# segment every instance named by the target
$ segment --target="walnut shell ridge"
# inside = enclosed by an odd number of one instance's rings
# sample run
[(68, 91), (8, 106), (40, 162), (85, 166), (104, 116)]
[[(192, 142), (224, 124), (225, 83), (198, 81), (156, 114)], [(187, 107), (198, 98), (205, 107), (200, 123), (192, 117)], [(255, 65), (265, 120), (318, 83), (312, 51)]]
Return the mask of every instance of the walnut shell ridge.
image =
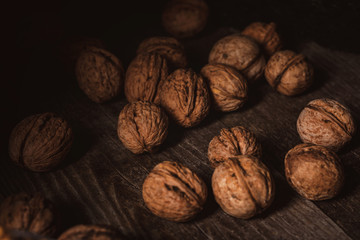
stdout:
[(56, 232), (57, 228), (56, 220), (53, 206), (48, 200), (44, 198), (41, 194), (29, 195), (25, 193), (20, 193), (8, 197), (1, 203), (0, 208), (0, 225), (6, 229), (11, 230), (16, 230), (27, 231), (36, 234), (44, 236), (52, 236)]
[(255, 157), (260, 158), (262, 154), (261, 145), (252, 132), (246, 128), (241, 126), (237, 126), (232, 128), (224, 128), (220, 130), (220, 134), (212, 139), (209, 144), (208, 151), (208, 157), (211, 164), (214, 168), (231, 157), (235, 157), (239, 155), (251, 155)]
[(301, 139), (305, 143), (310, 143), (323, 146), (335, 151), (337, 151), (352, 139), (356, 131), (355, 123), (349, 109), (334, 100), (324, 98), (310, 101), (300, 114), (297, 121), (297, 130)]
[(291, 187), (299, 193), (303, 197), (310, 200), (324, 200), (332, 198), (338, 194), (343, 186), (344, 178), (344, 174), (342, 165), (337, 155), (333, 152), (325, 147), (309, 144), (301, 144), (296, 146), (286, 154), (284, 163), (285, 165), (285, 172), (286, 178)]
[(240, 156), (230, 158), (219, 165), (215, 170), (212, 177), (212, 186), (214, 195), (216, 201), (226, 213), (237, 218), (248, 219), (262, 212), (271, 205), (274, 198), (275, 190), (274, 181), (267, 167), (259, 160), (252, 156), (242, 155)]
[(125, 239), (119, 232), (111, 227), (107, 226), (95, 225), (76, 225), (63, 233), (59, 236), (58, 240), (116, 240)]
[(159, 104), (158, 88), (160, 83), (165, 80), (168, 75), (168, 68), (166, 59), (155, 53), (143, 53), (136, 56), (135, 58), (130, 64), (126, 72), (124, 87), (125, 96), (129, 102), (133, 102), (142, 100), (152, 102)]
[(178, 69), (170, 74), (161, 86), (160, 95), (160, 104), (175, 121), (180, 125), (184, 127), (192, 127), (200, 123), (208, 114), (210, 110), (210, 97), (207, 85), (203, 78), (192, 70), (190, 69)]
[(33, 171), (39, 172), (43, 172), (51, 170), (58, 166), (63, 161), (70, 150), (73, 140), (73, 135), (72, 130), (66, 120), (65, 120), (54, 113), (48, 113), (38, 114), (27, 117), (17, 124), (11, 133), (9, 140), (9, 154), (11, 159), (19, 165), (27, 168)]
[(215, 108), (221, 111), (227, 112), (234, 111), (238, 109), (243, 106), (247, 99), (247, 82), (243, 76), (237, 71), (233, 68), (225, 65), (219, 64), (207, 64), (201, 69), (201, 73), (207, 81), (213, 101)]
[(284, 51), (279, 51), (272, 55), (267, 64), (265, 68), (265, 77), (269, 84), (276, 90), (282, 94), (289, 96), (297, 95), (303, 92), (310, 87), (313, 81), (313, 69), (311, 65), (307, 62), (305, 56), (301, 54), (296, 54), (295, 52), (288, 50), (282, 50)]
[(202, 210), (207, 198), (207, 189), (205, 183), (194, 173), (189, 169), (181, 164), (175, 162), (165, 161), (153, 167), (154, 168), (149, 174), (144, 181), (142, 191), (144, 202), (151, 212), (160, 217), (169, 220), (179, 222), (184, 222), (191, 219)]
[(156, 53), (162, 56), (167, 59), (170, 68), (183, 68), (187, 66), (187, 60), (184, 47), (177, 39), (170, 37), (151, 37), (142, 41), (138, 47), (137, 54), (146, 53)]
[(124, 72), (123, 66), (117, 57), (111, 53), (103, 49), (95, 47), (90, 47), (81, 52), (76, 64), (76, 77), (80, 88), (93, 102), (102, 103), (112, 99), (119, 94), (122, 85)]
[(255, 41), (248, 37), (237, 34), (233, 34), (225, 37), (216, 42), (212, 48), (209, 55), (209, 60), (208, 58), (210, 64), (218, 63), (226, 65), (233, 67), (242, 73), (246, 78), (249, 82), (253, 82), (260, 78), (262, 75), (266, 64), (265, 59), (260, 50), (259, 45)]
[(255, 40), (263, 49), (268, 56), (270, 56), (276, 52), (277, 51), (281, 49), (282, 45), (280, 37), (276, 30), (276, 24), (273, 22), (269, 23), (259, 22), (254, 22), (247, 26), (241, 33), (241, 34), (249, 37)]
[(118, 136), (121, 141), (127, 149), (136, 154), (140, 154), (146, 152), (154, 152), (164, 141), (168, 132), (168, 118), (164, 111), (158, 106), (152, 103), (143, 101), (136, 102), (127, 104), (120, 113), (118, 121), (118, 126), (117, 130)]

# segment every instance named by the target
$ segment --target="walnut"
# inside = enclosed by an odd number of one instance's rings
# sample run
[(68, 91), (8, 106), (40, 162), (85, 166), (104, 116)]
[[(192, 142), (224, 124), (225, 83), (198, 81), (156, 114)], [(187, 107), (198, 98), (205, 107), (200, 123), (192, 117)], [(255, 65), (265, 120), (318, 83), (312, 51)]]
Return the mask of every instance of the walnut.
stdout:
[(241, 33), (241, 34), (249, 37), (255, 40), (264, 50), (267, 55), (270, 56), (276, 52), (276, 51), (280, 50), (282, 46), (281, 41), (279, 35), (276, 31), (276, 24), (272, 22), (271, 23), (255, 22), (253, 23), (252, 23), (244, 29)]
[(117, 131), (119, 138), (127, 149), (136, 154), (140, 154), (144, 152), (154, 152), (162, 144), (166, 137), (168, 132), (168, 118), (164, 111), (158, 106), (152, 103), (143, 101), (128, 104), (124, 107), (119, 116)]
[(258, 141), (255, 136), (251, 131), (246, 128), (241, 126), (237, 126), (229, 129), (225, 128), (221, 129), (220, 135), (214, 137), (209, 144), (208, 151), (208, 157), (212, 166), (214, 168), (229, 158), (234, 157), (240, 155), (251, 155), (260, 159), (261, 155), (261, 145)]
[(303, 142), (310, 143), (323, 146), (333, 150), (333, 151), (337, 151), (350, 141), (355, 134), (356, 129), (354, 120), (349, 109), (334, 100), (324, 98), (314, 100), (308, 103), (306, 107), (302, 111), (299, 116), (297, 122), (297, 130)]
[(344, 179), (344, 175), (343, 168), (339, 159), (335, 153), (325, 147), (308, 144), (299, 144), (288, 152), (285, 157), (285, 172), (286, 178), (291, 187), (295, 189), (301, 196), (311, 200), (323, 200), (332, 198), (340, 192)]
[(166, 58), (170, 67), (175, 69), (179, 68), (183, 68), (187, 66), (187, 61), (185, 53), (184, 47), (177, 39), (170, 37), (153, 37), (145, 39), (141, 42), (137, 50), (137, 54), (144, 53), (157, 53), (161, 55)]
[(125, 94), (126, 97), (129, 102), (133, 102), (141, 100), (152, 102), (159, 104), (158, 89), (159, 83), (165, 80), (168, 75), (168, 70), (167, 63), (166, 59), (155, 53), (147, 54), (149, 53), (144, 53), (138, 55), (130, 64), (127, 70), (126, 75), (124, 86)]
[(69, 229), (63, 233), (59, 236), (58, 240), (115, 240), (126, 239), (119, 232), (111, 227), (107, 226), (93, 225), (78, 225)]
[(166, 6), (163, 12), (162, 17), (162, 22), (164, 27), (166, 31), (178, 38), (184, 38), (191, 37), (202, 31), (205, 27), (207, 22), (208, 14), (208, 6), (204, 0), (171, 0)]
[(265, 71), (265, 77), (269, 84), (275, 89), (282, 94), (289, 96), (297, 95), (303, 92), (310, 87), (313, 81), (313, 69), (309, 63), (305, 60), (305, 56), (301, 54), (296, 54), (295, 52), (287, 50), (283, 50), (275, 53), (269, 60), (266, 66)]
[(208, 64), (202, 68), (201, 73), (207, 81), (213, 98), (213, 102), (216, 109), (220, 110), (225, 112), (234, 111), (238, 109), (243, 105), (247, 98), (247, 82), (243, 76), (233, 68), (225, 65), (219, 64)]
[(105, 50), (100, 48), (93, 47), (89, 47), (81, 53), (77, 61), (76, 66), (76, 75), (79, 86), (82, 91), (93, 101), (98, 103), (102, 103), (111, 99), (118, 95), (123, 81), (123, 75), (124, 71), (121, 63), (116, 56)]
[(160, 91), (160, 103), (174, 120), (180, 125), (184, 127), (191, 127), (198, 124), (208, 115), (210, 108), (210, 97), (206, 83), (202, 77), (190, 69), (178, 69), (168, 76), (168, 77), (164, 82)]
[(205, 183), (194, 173), (189, 169), (181, 164), (175, 162), (165, 161), (155, 166), (155, 167), (146, 178), (143, 184), (142, 193), (145, 204), (155, 215), (172, 221), (183, 222), (190, 220), (198, 213), (202, 210), (207, 198), (207, 189)]
[(38, 114), (27, 117), (17, 124), (10, 135), (9, 144), (9, 154), (11, 159), (18, 164), (33, 171), (40, 172), (48, 171), (53, 169), (59, 165), (64, 160), (70, 149), (73, 141), (73, 135), (72, 130), (66, 120), (58, 116), (54, 113), (48, 113)]
[(54, 213), (54, 209), (52, 204), (40, 194), (30, 195), (24, 193), (20, 193), (15, 195), (10, 196), (3, 201), (0, 206), (0, 225), (9, 230), (19, 230), (26, 231), (37, 234), (45, 236), (52, 236), (56, 232), (57, 228), (56, 223), (56, 219)]
[(230, 215), (239, 218), (248, 219), (260, 213), (270, 206), (274, 197), (275, 188), (273, 179), (267, 167), (259, 160), (253, 156), (241, 155), (243, 156), (232, 157), (220, 164), (215, 170), (212, 177), (212, 187), (216, 202), (220, 205), (223, 210)]

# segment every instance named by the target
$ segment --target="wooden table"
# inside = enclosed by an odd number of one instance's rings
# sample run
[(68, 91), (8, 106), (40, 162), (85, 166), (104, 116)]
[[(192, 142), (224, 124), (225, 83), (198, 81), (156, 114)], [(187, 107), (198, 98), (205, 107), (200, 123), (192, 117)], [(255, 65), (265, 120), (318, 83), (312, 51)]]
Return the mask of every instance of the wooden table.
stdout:
[[(138, 43), (147, 36), (164, 34), (159, 21), (160, 7), (164, 0), (157, 3), (142, 3), (144, 7), (140, 9), (133, 3), (115, 15), (116, 11), (111, 5), (87, 6), (80, 17), (76, 13), (83, 5), (64, 5), (58, 9), (43, 8), (37, 16), (33, 7), (22, 19), (25, 23), (28, 17), (34, 20), (25, 30), (20, 26), (16, 52), (22, 57), (16, 61), (17, 80), (9, 85), (8, 100), (16, 98), (17, 104), (6, 110), (8, 118), (2, 130), (2, 141), (6, 140), (11, 129), (19, 120), (31, 114), (47, 111), (53, 111), (63, 115), (72, 124), (75, 134), (74, 144), (65, 164), (56, 170), (48, 173), (34, 173), (18, 167), (11, 162), (4, 146), (0, 163), (0, 200), (14, 193), (22, 191), (32, 193), (38, 191), (54, 202), (59, 211), (62, 223), (60, 232), (79, 223), (109, 224), (116, 227), (130, 239), (360, 239), (360, 138), (358, 133), (350, 144), (339, 153), (345, 168), (346, 182), (341, 194), (332, 200), (316, 202), (305, 200), (292, 190), (285, 180), (283, 159), (287, 151), (301, 142), (296, 130), (296, 120), (301, 110), (310, 100), (325, 97), (335, 99), (348, 106), (359, 123), (360, 116), (360, 65), (359, 42), (349, 24), (359, 16), (357, 1), (329, 4), (307, 1), (293, 5), (258, 1), (224, 6), (221, 2), (210, 2), (212, 13), (208, 26), (204, 32), (194, 38), (183, 41), (189, 58), (190, 66), (197, 71), (207, 62), (207, 57), (212, 45), (221, 37), (239, 30), (254, 20), (277, 21), (284, 37), (285, 47), (303, 53), (315, 68), (315, 84), (301, 96), (288, 97), (278, 94), (262, 79), (250, 88), (249, 99), (245, 106), (238, 111), (226, 114), (213, 111), (197, 128), (183, 129), (171, 123), (168, 137), (159, 152), (152, 154), (135, 155), (126, 149), (118, 139), (116, 131), (118, 114), (127, 102), (123, 94), (112, 101), (102, 104), (93, 103), (79, 90), (74, 77), (64, 71), (57, 56), (59, 39), (74, 33), (85, 34), (91, 33), (100, 39), (127, 65), (134, 56)], [(272, 206), (262, 214), (249, 220), (236, 219), (224, 213), (215, 201), (211, 191), (211, 176), (213, 171), (207, 158), (208, 143), (222, 128), (243, 125), (254, 132), (263, 145), (263, 160), (270, 169), (276, 181), (276, 195)], [(187, 166), (203, 178), (209, 188), (209, 195), (204, 210), (192, 221), (185, 223), (174, 223), (156, 217), (145, 207), (141, 193), (142, 184), (149, 171), (157, 164), (166, 160), (177, 161)], [(92, 14), (96, 9), (104, 18), (96, 23)], [(334, 15), (341, 16), (344, 21), (335, 22)], [(261, 9), (255, 4), (263, 4)], [(101, 12), (108, 9), (109, 13)]]

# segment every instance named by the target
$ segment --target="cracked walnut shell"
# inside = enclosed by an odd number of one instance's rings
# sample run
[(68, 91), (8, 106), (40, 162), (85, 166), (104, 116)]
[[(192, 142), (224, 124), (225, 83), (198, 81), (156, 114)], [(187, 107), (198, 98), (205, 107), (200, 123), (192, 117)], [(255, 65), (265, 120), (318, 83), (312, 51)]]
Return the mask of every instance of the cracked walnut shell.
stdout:
[(285, 157), (285, 172), (286, 178), (291, 187), (304, 197), (311, 200), (323, 200), (332, 198), (337, 195), (340, 191), (344, 181), (344, 175), (343, 168), (339, 159), (335, 153), (325, 147), (309, 144), (301, 144), (296, 146), (287, 153)]
[(127, 149), (136, 154), (140, 154), (144, 152), (154, 152), (162, 144), (166, 137), (168, 132), (168, 118), (164, 111), (158, 106), (152, 103), (143, 101), (136, 102), (127, 104), (120, 113), (118, 121), (118, 126), (117, 130), (118, 136), (121, 141)]
[(243, 155), (242, 156), (232, 157), (220, 164), (215, 170), (212, 177), (212, 186), (216, 202), (220, 205), (223, 210), (230, 215), (239, 218), (248, 219), (260, 213), (270, 206), (274, 197), (274, 181), (267, 167), (259, 160), (255, 157), (251, 156)]
[(82, 91), (93, 101), (98, 103), (102, 103), (106, 101), (110, 100), (116, 96), (120, 93), (120, 89), (123, 81), (123, 75), (124, 71), (123, 67), (121, 63), (117, 57), (111, 53), (103, 49), (95, 47), (90, 47), (81, 52), (76, 64), (76, 75), (79, 86)]
[(237, 126), (229, 129), (225, 128), (221, 129), (220, 135), (216, 136), (210, 141), (208, 149), (208, 157), (213, 168), (214, 167), (227, 160), (228, 158), (233, 157), (240, 155), (251, 155), (260, 159), (261, 155), (261, 145), (252, 132), (246, 128), (241, 126)]
[(337, 151), (350, 141), (354, 135), (356, 129), (354, 120), (349, 109), (334, 100), (324, 98), (314, 100), (308, 103), (306, 107), (302, 111), (299, 116), (297, 122), (297, 130), (301, 138), (304, 143), (310, 143), (323, 146), (335, 151)]
[(156, 166), (148, 175), (143, 184), (142, 192), (144, 201), (146, 205), (155, 215), (168, 220), (179, 222), (184, 222), (191, 219), (203, 209), (207, 196), (207, 189), (205, 183), (194, 173), (189, 169), (181, 164), (175, 162), (165, 161)]
[(52, 236), (56, 231), (56, 219), (54, 214), (54, 210), (52, 204), (40, 194), (33, 195), (29, 195), (25, 193), (20, 193), (15, 195), (10, 196), (3, 201), (0, 206), (0, 226), (1, 226), (8, 230), (16, 230), (27, 231), (36, 234), (44, 236)]
[(117, 240), (124, 239), (122, 235), (116, 230), (111, 227), (106, 226), (94, 225), (76, 225), (63, 233), (59, 236), (58, 240)]
[(39, 172), (43, 172), (51, 170), (58, 166), (64, 159), (70, 150), (73, 140), (73, 135), (72, 130), (67, 122), (67, 121), (53, 113), (45, 113), (29, 116), (18, 123), (12, 131), (9, 141), (9, 154), (11, 159), (18, 164), (33, 171)]
[(168, 77), (161, 86), (160, 95), (160, 104), (175, 121), (180, 125), (184, 127), (192, 127), (200, 123), (208, 114), (210, 110), (210, 97), (206, 83), (202, 77), (190, 69), (178, 69), (168, 76)]
[(247, 82), (243, 76), (237, 71), (231, 67), (225, 65), (219, 64), (208, 64), (201, 69), (201, 73), (207, 81), (209, 86), (210, 92), (213, 98), (213, 103), (216, 109), (226, 112), (234, 111), (240, 108), (245, 102), (247, 98)]

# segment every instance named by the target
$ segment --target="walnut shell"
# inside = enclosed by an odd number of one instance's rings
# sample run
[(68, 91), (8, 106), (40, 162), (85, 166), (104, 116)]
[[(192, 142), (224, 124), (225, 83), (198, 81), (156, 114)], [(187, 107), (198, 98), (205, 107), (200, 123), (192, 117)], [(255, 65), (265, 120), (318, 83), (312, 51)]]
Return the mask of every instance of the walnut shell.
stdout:
[(272, 55), (267, 64), (265, 70), (265, 77), (269, 84), (275, 89), (282, 94), (289, 96), (297, 95), (303, 92), (310, 87), (313, 81), (313, 69), (309, 63), (305, 60), (305, 56), (301, 54), (296, 54), (295, 52), (288, 50), (282, 50), (284, 51), (279, 51)]
[(153, 37), (145, 39), (141, 42), (137, 50), (137, 54), (144, 53), (157, 53), (161, 55), (166, 58), (171, 68), (183, 68), (187, 66), (187, 59), (185, 53), (184, 47), (177, 39), (170, 37)]
[(260, 49), (258, 45), (255, 41), (248, 37), (237, 34), (233, 34), (225, 37), (216, 42), (210, 52), (209, 57), (209, 64), (219, 63), (227, 65), (233, 67), (239, 71), (251, 82), (255, 81), (261, 77), (266, 64), (264, 56), (261, 53)]
[(178, 69), (169, 75), (168, 77), (161, 86), (160, 95), (160, 103), (172, 118), (180, 125), (184, 127), (192, 127), (200, 123), (208, 114), (210, 110), (210, 97), (206, 83), (202, 77), (190, 69)]
[(171, 221), (184, 222), (191, 219), (202, 210), (207, 198), (207, 189), (205, 183), (194, 173), (189, 169), (181, 164), (175, 162), (165, 161), (155, 166), (155, 167), (146, 178), (143, 184), (142, 193), (145, 204), (149, 208), (151, 212), (160, 217)]
[(255, 136), (251, 131), (246, 128), (241, 126), (237, 126), (229, 129), (225, 128), (221, 129), (220, 135), (216, 136), (210, 141), (208, 149), (208, 157), (213, 168), (217, 167), (221, 163), (227, 160), (228, 158), (233, 157), (240, 155), (251, 155), (255, 157), (260, 158), (262, 154), (261, 145), (258, 141)]
[(202, 31), (205, 27), (207, 22), (208, 14), (208, 6), (204, 0), (170, 0), (164, 10), (162, 16), (162, 23), (166, 31), (178, 38), (184, 38), (191, 37)]
[(168, 118), (164, 111), (158, 106), (152, 103), (143, 101), (131, 103), (125, 106), (120, 113), (118, 123), (117, 131), (119, 138), (127, 149), (136, 154), (140, 154), (144, 152), (154, 152), (162, 144), (166, 137), (168, 132)]
[(165, 80), (168, 75), (168, 68), (166, 59), (155, 53), (144, 53), (136, 56), (136, 57), (130, 64), (127, 70), (126, 75), (124, 86), (125, 95), (128, 101), (131, 102), (139, 101), (140, 100), (152, 102), (159, 104), (160, 101), (158, 95), (158, 87), (160, 82)]
[(107, 226), (91, 225), (76, 225), (63, 233), (59, 236), (58, 240), (117, 240), (124, 239), (122, 235), (116, 230), (112, 228)]
[(286, 178), (291, 187), (297, 191), (302, 196), (311, 200), (323, 200), (332, 198), (337, 195), (340, 191), (344, 181), (344, 174), (342, 165), (337, 155), (333, 152), (324, 147), (310, 144), (301, 144), (296, 146), (287, 153), (285, 157), (285, 172)]
[(9, 141), (9, 154), (11, 159), (18, 164), (33, 171), (40, 172), (48, 171), (53, 169), (59, 165), (64, 160), (70, 149), (73, 141), (73, 135), (72, 130), (66, 120), (58, 116), (54, 113), (45, 113), (29, 116), (18, 123), (12, 131)]
[(226, 112), (234, 111), (240, 108), (244, 104), (247, 99), (247, 82), (243, 76), (237, 71), (233, 68), (225, 65), (219, 64), (208, 64), (201, 69), (201, 73), (207, 81), (209, 86), (210, 91), (213, 98), (213, 103), (216, 109)]
[(255, 40), (263, 49), (268, 56), (270, 56), (273, 54), (277, 51), (281, 49), (282, 45), (281, 40), (278, 33), (276, 31), (276, 24), (272, 22), (271, 23), (255, 22), (247, 26), (241, 33), (241, 34), (249, 37)]
[(54, 209), (52, 204), (40, 194), (30, 195), (24, 193), (20, 193), (15, 195), (10, 196), (3, 201), (0, 206), (0, 225), (9, 230), (19, 230), (26, 231), (37, 234), (45, 236), (52, 236), (56, 232), (57, 228), (56, 223), (56, 219), (54, 213)]
[(123, 75), (124, 71), (123, 67), (121, 63), (116, 56), (105, 50), (100, 48), (94, 47), (89, 47), (81, 53), (77, 61), (76, 66), (76, 75), (79, 86), (82, 91), (93, 101), (98, 103), (102, 103), (111, 99), (118, 95), (120, 91), (123, 80)]
[(239, 218), (248, 219), (260, 213), (270, 206), (274, 198), (275, 188), (273, 179), (267, 167), (259, 160), (253, 156), (242, 155), (240, 156), (230, 158), (219, 165), (215, 170), (212, 177), (212, 186), (214, 195), (216, 201), (227, 214)]
[(354, 135), (356, 130), (355, 123), (349, 109), (334, 100), (324, 98), (313, 100), (307, 104), (300, 114), (297, 121), (297, 130), (303, 142), (324, 146), (334, 151), (337, 151), (350, 141)]

